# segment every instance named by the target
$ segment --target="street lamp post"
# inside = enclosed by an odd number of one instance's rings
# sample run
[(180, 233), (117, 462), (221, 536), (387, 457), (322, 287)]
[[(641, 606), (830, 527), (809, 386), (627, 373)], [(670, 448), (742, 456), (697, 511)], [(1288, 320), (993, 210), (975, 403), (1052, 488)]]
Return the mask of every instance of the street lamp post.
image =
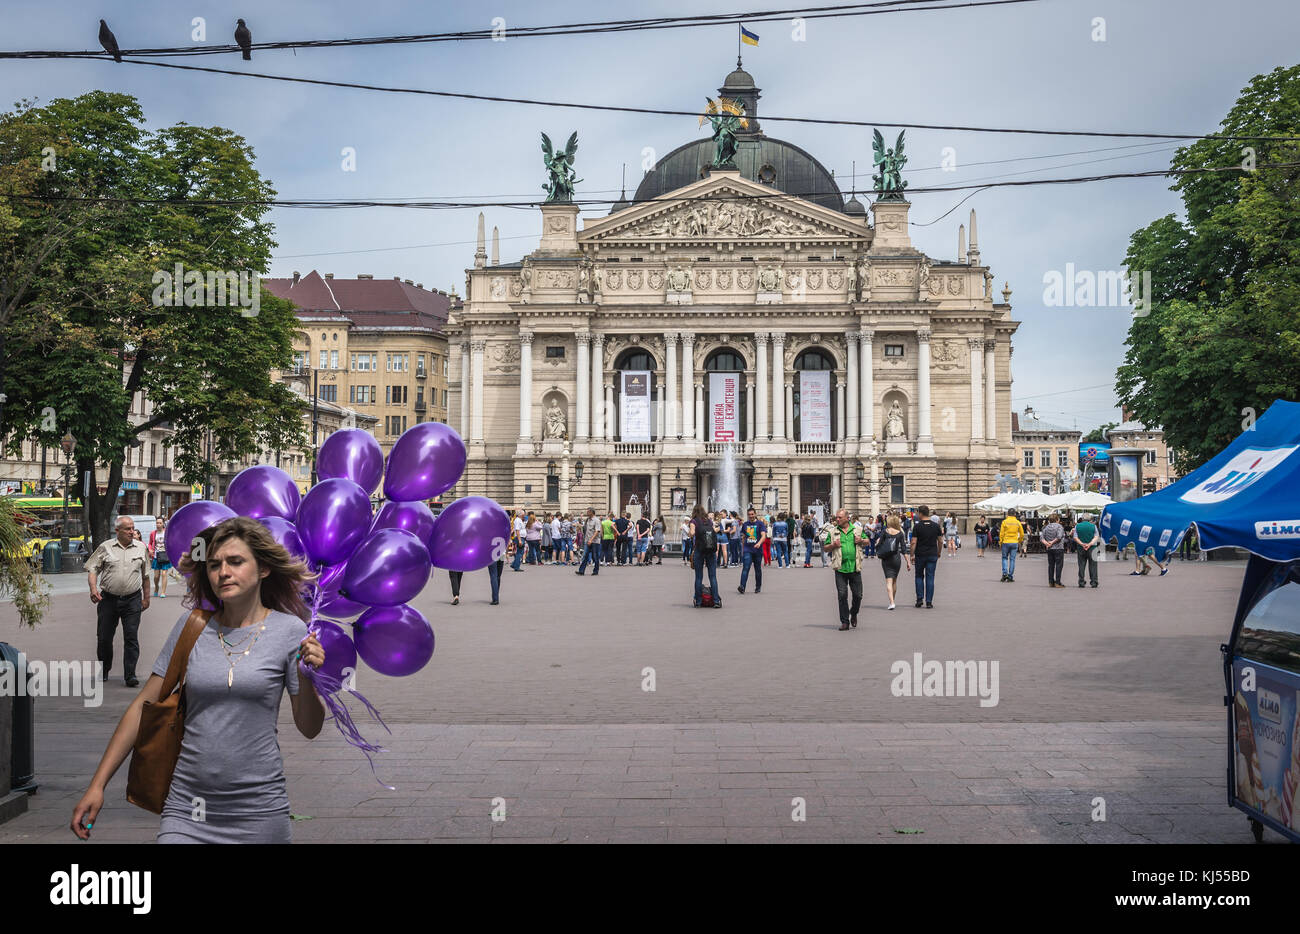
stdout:
[(70, 466), (71, 458), (76, 446), (76, 441), (69, 428), (65, 435), (61, 440), (60, 445), (65, 454), (64, 483), (60, 551), (66, 554), (69, 549), (68, 520), (68, 507), (70, 476)]
[(865, 479), (866, 469), (861, 461), (857, 461), (855, 467), (855, 475), (859, 485), (867, 487), (871, 495), (871, 515), (874, 516), (880, 513), (880, 494), (892, 484), (893, 466), (888, 460), (884, 465), (884, 478), (882, 482), (877, 476), (877, 463), (878, 459), (874, 454), (870, 456), (871, 479)]

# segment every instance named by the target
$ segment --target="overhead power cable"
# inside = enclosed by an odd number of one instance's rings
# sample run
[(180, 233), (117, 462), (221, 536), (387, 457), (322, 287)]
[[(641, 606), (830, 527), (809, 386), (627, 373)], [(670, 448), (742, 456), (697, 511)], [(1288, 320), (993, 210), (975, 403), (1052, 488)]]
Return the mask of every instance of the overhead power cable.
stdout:
[[(125, 63), (171, 69), (220, 74), (275, 81), (362, 90), (523, 105), (597, 111), (675, 116), (699, 117), (699, 110), (676, 110), (616, 105), (590, 104), (412, 88), (397, 87), (244, 71), (135, 59), (123, 59)], [(1300, 141), (1300, 136), (1251, 136), (1184, 133), (1081, 130), (1073, 130), (929, 124), (881, 120), (857, 120), (763, 115), (762, 120), (805, 124), (878, 128), (898, 128), (980, 133), (1187, 140), (1212, 139), (1231, 141)], [(99, 59), (103, 56), (84, 55), (78, 57)]]
[[(259, 205), (270, 207), (317, 209), (366, 208), (382, 207), (433, 210), (453, 210), (491, 207), (533, 209), (541, 205), (541, 201), (391, 201), (332, 199), (293, 200), (289, 199), (204, 199), (105, 197), (97, 198), (6, 194), (0, 192), (0, 199), (54, 203), (63, 201), (84, 203), (170, 205), (189, 207), (213, 206), (220, 207)], [(981, 184), (907, 188), (907, 194), (956, 191), (1002, 187), (1018, 187), (1057, 184), (1075, 184), (1106, 180), (1204, 174), (1246, 171), (1239, 166), (1180, 170), (1164, 169), (1082, 177), (991, 182)], [(793, 200), (808, 201), (826, 192), (792, 193), (774, 191), (770, 193), (731, 196), (730, 200), (772, 202)], [(717, 199), (717, 194), (694, 196), (661, 196), (643, 203), (701, 202)], [(1300, 162), (1257, 164), (1256, 170), (1300, 168)], [(608, 205), (609, 199), (573, 199), (573, 205)]]
[[(808, 19), (844, 18), (905, 12), (917, 12), (1043, 2), (1039, 0), (978, 0), (974, 2), (941, 3), (936, 0), (882, 0), (882, 2), (732, 13), (585, 22), (544, 26), (502, 27), (425, 34), (251, 43), (251, 51), (297, 50), (301, 49), (418, 44), (453, 41), (476, 41), (710, 27), (751, 23), (783, 22), (793, 17)], [(240, 53), (241, 47), (235, 44), (131, 49), (120, 50), (123, 55), (158, 57), (178, 57)], [(0, 53), (0, 59), (40, 59), (88, 57), (105, 58), (106, 54), (95, 50), (27, 50)]]

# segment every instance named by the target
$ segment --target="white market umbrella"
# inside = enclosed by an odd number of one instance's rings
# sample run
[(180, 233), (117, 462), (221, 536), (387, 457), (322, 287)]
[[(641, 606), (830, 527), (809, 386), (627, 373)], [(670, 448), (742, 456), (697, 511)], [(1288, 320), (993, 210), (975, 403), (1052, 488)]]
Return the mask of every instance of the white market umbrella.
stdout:
[(1069, 495), (1068, 506), (1074, 509), (1100, 509), (1112, 503), (1112, 499), (1108, 496), (1094, 491), (1077, 491)]
[(1048, 505), (1048, 496), (1040, 492), (1022, 494), (1016, 503), (1013, 504), (1015, 508), (1020, 509), (1036, 510)]

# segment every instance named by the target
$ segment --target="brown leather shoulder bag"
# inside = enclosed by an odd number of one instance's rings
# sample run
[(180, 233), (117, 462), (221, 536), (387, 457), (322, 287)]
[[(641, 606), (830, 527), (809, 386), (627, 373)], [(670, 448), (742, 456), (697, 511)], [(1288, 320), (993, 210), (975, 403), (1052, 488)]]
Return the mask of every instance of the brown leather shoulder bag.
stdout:
[(179, 756), (184, 732), (185, 706), (184, 682), (190, 653), (212, 613), (197, 608), (190, 614), (171, 655), (158, 702), (145, 701), (141, 710), (139, 726), (128, 773), (127, 801), (156, 814), (161, 815)]

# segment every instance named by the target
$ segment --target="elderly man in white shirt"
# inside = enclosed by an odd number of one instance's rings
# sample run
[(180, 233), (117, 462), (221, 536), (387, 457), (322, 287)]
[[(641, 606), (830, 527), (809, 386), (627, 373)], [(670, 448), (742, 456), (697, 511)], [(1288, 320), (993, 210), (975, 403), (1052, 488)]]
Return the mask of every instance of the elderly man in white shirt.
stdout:
[(90, 600), (97, 608), (97, 656), (103, 667), (102, 677), (106, 680), (113, 662), (113, 644), (120, 619), (123, 632), (123, 663), (126, 687), (137, 687), (136, 667), (139, 656), (138, 629), (142, 611), (149, 608), (148, 552), (143, 542), (134, 538), (135, 529), (133, 520), (128, 516), (120, 516), (115, 526), (116, 538), (102, 543), (86, 563)]

